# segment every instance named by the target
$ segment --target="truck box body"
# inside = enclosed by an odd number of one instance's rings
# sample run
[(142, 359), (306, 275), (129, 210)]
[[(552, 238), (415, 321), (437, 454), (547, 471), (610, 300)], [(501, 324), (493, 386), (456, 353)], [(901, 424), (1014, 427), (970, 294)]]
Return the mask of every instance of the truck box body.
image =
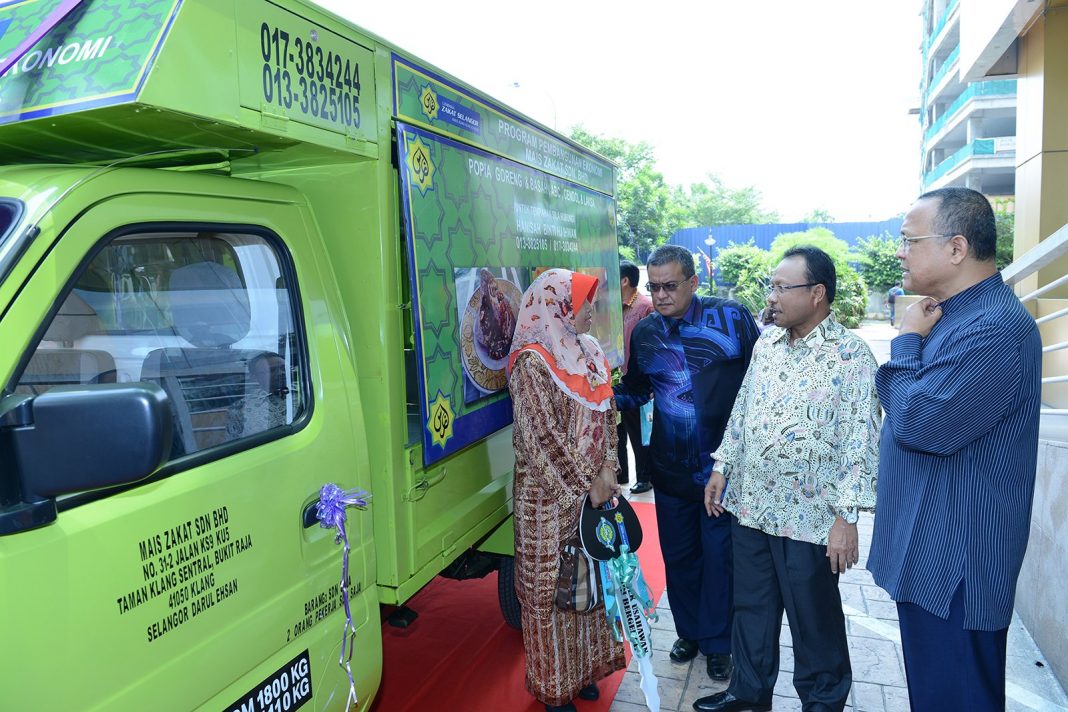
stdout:
[(0, 682), (11, 709), (346, 709), (350, 681), (338, 663), (345, 617), (340, 589), (342, 546), (314, 517), (320, 489), (326, 482), (372, 494), (367, 510), (348, 510), (348, 591), (356, 639), (352, 662), (360, 710), (369, 707), (381, 678), (380, 604), (401, 604), (473, 546), (506, 553), (510, 544), (511, 414), (500, 353), (480, 312), (489, 293), (511, 306), (540, 270), (561, 265), (606, 278), (595, 327), (616, 364), (621, 350), (612, 165), (349, 23), (302, 0), (167, 0), (159, 2), (29, 0), (0, 5), (0, 57), (15, 60), (0, 80), (0, 599)]

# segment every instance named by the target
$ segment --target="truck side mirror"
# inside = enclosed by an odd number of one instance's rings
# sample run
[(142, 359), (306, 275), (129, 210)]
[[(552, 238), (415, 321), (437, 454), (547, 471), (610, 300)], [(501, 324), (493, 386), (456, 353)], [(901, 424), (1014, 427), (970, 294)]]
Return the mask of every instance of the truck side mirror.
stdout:
[(171, 449), (172, 421), (168, 397), (160, 387), (147, 383), (57, 387), (39, 396), (13, 395), (0, 399), (0, 536), (46, 525), (56, 519), (55, 496), (133, 483), (150, 475), (161, 466)]

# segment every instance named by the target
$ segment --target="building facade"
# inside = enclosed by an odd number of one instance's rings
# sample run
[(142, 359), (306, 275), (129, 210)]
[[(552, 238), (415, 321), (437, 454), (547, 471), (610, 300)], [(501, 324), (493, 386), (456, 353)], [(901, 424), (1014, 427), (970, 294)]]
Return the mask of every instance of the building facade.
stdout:
[(718, 269), (714, 267), (718, 263), (719, 251), (733, 246), (751, 244), (759, 249), (769, 250), (776, 237), (783, 234), (798, 233), (814, 228), (824, 228), (853, 248), (857, 248), (861, 240), (872, 237), (898, 236), (903, 220), (899, 216), (882, 221), (848, 222), (735, 224), (686, 228), (675, 231), (667, 243), (685, 247), (692, 253), (708, 259), (697, 259), (697, 270), (701, 283), (709, 280), (708, 266), (713, 264), (715, 279), (718, 285), (722, 282)]
[(1014, 75), (1016, 66), (1009, 60), (994, 68), (993, 78), (984, 77), (982, 81), (971, 81), (961, 75), (961, 26), (962, 8), (969, 0), (923, 0), (922, 66), (920, 120), (922, 129), (921, 164), (923, 191), (952, 186), (968, 187), (980, 191), (989, 197), (999, 211), (1012, 212), (1014, 207), (1015, 179), (1017, 83)]

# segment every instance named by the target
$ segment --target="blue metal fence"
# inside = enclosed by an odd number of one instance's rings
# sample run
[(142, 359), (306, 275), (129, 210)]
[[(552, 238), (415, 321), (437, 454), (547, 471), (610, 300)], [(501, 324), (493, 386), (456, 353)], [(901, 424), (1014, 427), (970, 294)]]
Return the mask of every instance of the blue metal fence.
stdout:
[[(749, 224), (695, 227), (678, 230), (669, 238), (668, 243), (683, 246), (691, 252), (708, 256), (715, 264), (718, 260), (718, 251), (733, 245), (744, 245), (751, 240), (756, 248), (769, 249), (775, 238), (784, 233), (803, 232), (816, 227), (825, 228), (852, 247), (856, 247), (861, 239), (888, 234), (898, 236), (903, 221), (900, 217), (881, 221), (859, 222), (817, 223), (798, 222), (792, 223)], [(708, 277), (703, 260), (698, 259), (699, 278), (704, 282)], [(709, 239), (715, 240), (713, 245), (706, 244)], [(719, 282), (718, 267), (716, 271), (717, 285)]]

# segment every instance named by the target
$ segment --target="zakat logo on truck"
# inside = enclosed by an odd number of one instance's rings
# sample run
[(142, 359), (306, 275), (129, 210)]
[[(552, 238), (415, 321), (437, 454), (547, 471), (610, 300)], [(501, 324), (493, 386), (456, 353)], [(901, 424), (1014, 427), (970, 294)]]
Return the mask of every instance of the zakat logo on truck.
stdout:
[(435, 169), (429, 148), (417, 137), (409, 145), (408, 165), (413, 182), (418, 186), (423, 196), (433, 185), (433, 180)]
[(444, 448), (447, 442), (453, 435), (453, 422), (454, 416), (450, 399), (439, 390), (435, 401), (430, 405), (428, 427), (431, 431), (433, 443)]
[[(73, 63), (78, 63), (102, 58), (112, 42), (113, 36), (87, 40), (83, 42), (74, 42), (56, 47), (49, 47), (42, 50), (36, 49), (29, 52), (12, 66), (7, 74), (14, 75), (31, 72), (45, 68), (50, 68), (57, 64), (63, 66)], [(2, 37), (6, 28), (4, 23), (0, 21), (0, 37)]]
[(432, 122), (437, 118), (438, 114), (439, 104), (437, 95), (428, 84), (423, 89), (421, 94), (420, 101), (422, 113)]

